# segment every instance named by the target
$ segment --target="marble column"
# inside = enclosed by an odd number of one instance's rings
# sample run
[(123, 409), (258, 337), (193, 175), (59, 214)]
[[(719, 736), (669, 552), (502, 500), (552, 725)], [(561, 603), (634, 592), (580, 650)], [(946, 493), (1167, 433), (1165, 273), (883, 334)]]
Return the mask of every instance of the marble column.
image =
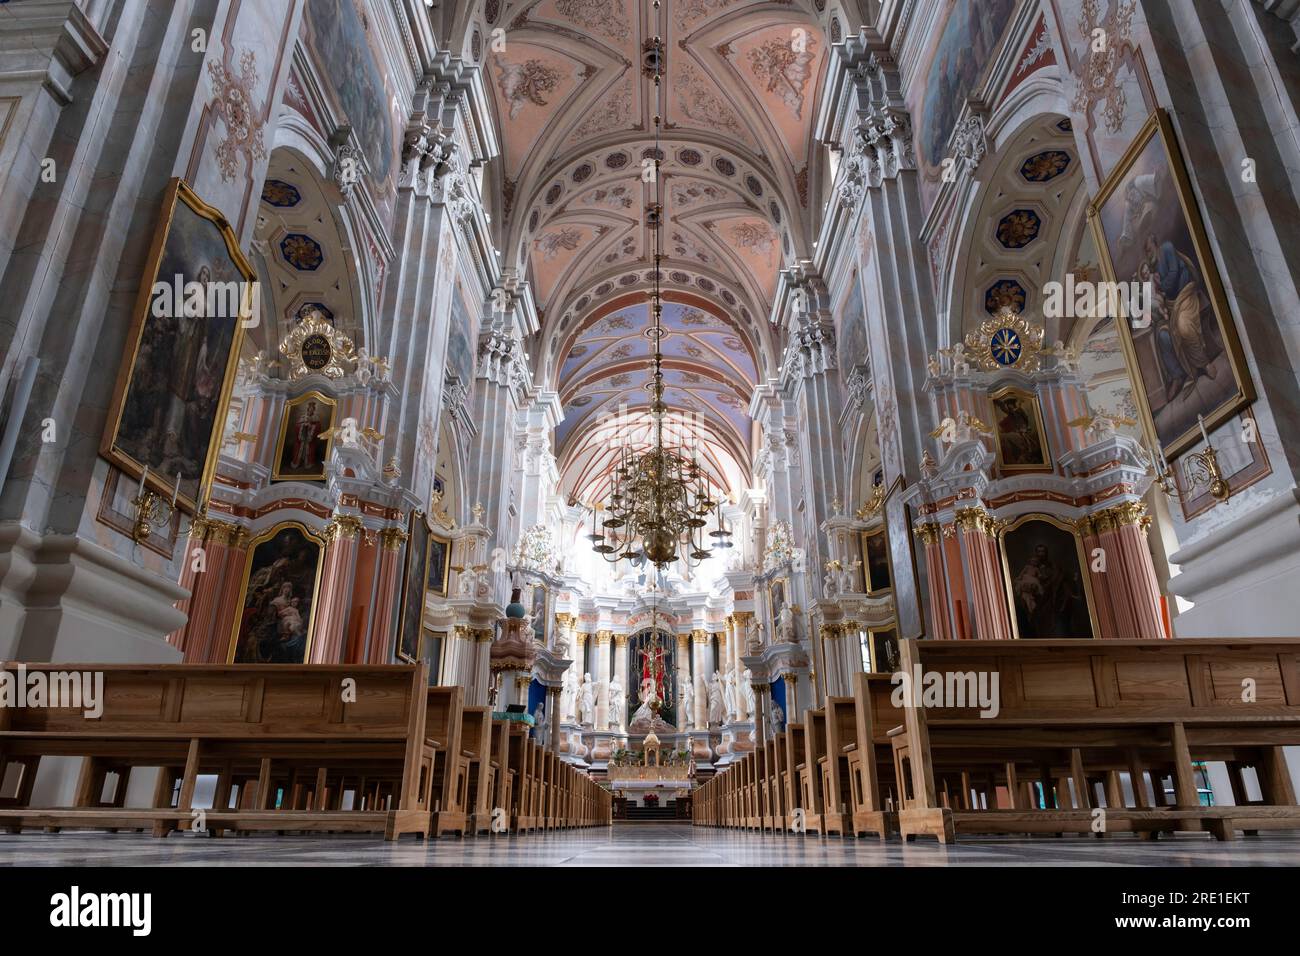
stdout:
[[(366, 661), (375, 664), (392, 662), (394, 655), (394, 640), (393, 627), (396, 604), (399, 598), (401, 579), (401, 559), (407, 535), (401, 528), (390, 528), (380, 532), (381, 545), (375, 592), (375, 604)], [(440, 681), (446, 683), (446, 674), (440, 676)]]
[[(614, 674), (623, 686), (625, 702), (631, 699), (631, 689), (628, 685), (629, 681), (628, 670), (628, 634), (617, 634), (613, 636), (614, 646)], [(613, 715), (613, 729), (621, 731), (625, 729), (627, 721), (626, 707), (624, 707), (623, 712)]]
[(611, 661), (610, 646), (613, 636), (612, 631), (602, 630), (597, 632), (597, 673), (592, 675), (597, 697), (595, 703), (595, 727), (603, 731), (608, 725), (609, 685), (610, 665)]
[(548, 750), (553, 753), (559, 754), (561, 736), (560, 727), (561, 722), (560, 707), (560, 689), (556, 687), (547, 687), (547, 707), (546, 714), (549, 722), (548, 741)]
[(695, 704), (695, 725), (697, 729), (708, 730), (708, 688), (713, 672), (709, 660), (709, 635), (704, 629), (696, 629), (691, 632), (694, 652)]
[(224, 663), (228, 659), (235, 620), (238, 614), (237, 603), (247, 556), (248, 535), (241, 526), (213, 519), (198, 524), (187, 545), (180, 585), (190, 591), (190, 599), (177, 606), (187, 614), (186, 624), (169, 635), (169, 641), (182, 652), (187, 663)]
[(354, 570), (359, 548), (360, 520), (351, 516), (337, 515), (326, 529), (326, 546), (312, 628), (311, 646), (308, 652), (308, 662), (318, 664), (344, 663), (345, 631), (351, 601)]

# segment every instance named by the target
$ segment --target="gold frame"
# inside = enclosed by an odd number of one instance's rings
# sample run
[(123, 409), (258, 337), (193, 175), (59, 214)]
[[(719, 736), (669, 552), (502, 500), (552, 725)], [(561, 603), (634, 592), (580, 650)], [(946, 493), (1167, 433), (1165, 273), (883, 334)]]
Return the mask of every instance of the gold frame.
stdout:
[(253, 538), (248, 544), (238, 599), (235, 606), (236, 614), (228, 649), (227, 664), (233, 664), (239, 642), (243, 611), (255, 553), (258, 546), (288, 528), (296, 528), (310, 540), (318, 545), (318, 557), (312, 596), (311, 619), (304, 648), (303, 663), (310, 663), (310, 655), (318, 622), (317, 612), (323, 565), (327, 543), (321, 535), (298, 520), (285, 520), (277, 523)]
[[(183, 179), (176, 177), (170, 181), (162, 199), (162, 215), (155, 229), (137, 297), (128, 338), (130, 350), (120, 367), (109, 407), (99, 451), (100, 456), (121, 471), (138, 480), (145, 466), (116, 446), (126, 396), (130, 387), (146, 320), (151, 310), (152, 293), (178, 200), (200, 217), (211, 221), (220, 232), (232, 261), (247, 283), (257, 282), (257, 275), (240, 250), (233, 230), (225, 216), (217, 209), (203, 202)], [(210, 489), (221, 449), (226, 414), (234, 384), (243, 337), (245, 319), (251, 312), (250, 303), (241, 301), (241, 315), (235, 326), (203, 470), (198, 477), (198, 490)], [(149, 489), (170, 498), (172, 490), (155, 471), (146, 483)], [(201, 501), (179, 494), (177, 507), (194, 514), (203, 505)]]
[[(425, 570), (425, 589), (441, 597), (448, 597), (448, 591), (452, 557), (453, 539), (436, 534), (431, 529), (429, 539), (426, 545)], [(446, 546), (446, 558), (444, 562), (441, 586), (441, 590), (437, 590), (428, 586), (429, 558), (434, 541), (442, 543)]]
[[(325, 467), (333, 446), (337, 423), (338, 401), (314, 389), (303, 393), (297, 397), (286, 402), (282, 411), (279, 434), (274, 453), (271, 481), (320, 481), (326, 478)], [(310, 401), (314, 401), (331, 409), (330, 425), (326, 439), (326, 445), (319, 476), (286, 475), (281, 472), (281, 465), (291, 413), (293, 409)]]
[[(1070, 533), (1075, 541), (1077, 558), (1083, 581), (1092, 639), (1100, 639), (1100, 630), (1096, 612), (1096, 605), (1091, 583), (1091, 571), (1081, 536), (1074, 525), (1048, 513), (1034, 512), (1019, 516), (998, 530), (997, 541), (1003, 575), (1004, 591), (1004, 601), (1008, 608), (1013, 637), (1022, 640), (1019, 630), (1006, 545), (1006, 535), (1031, 521), (1042, 520)], [(1068, 639), (1089, 639), (1088, 636)], [(1022, 638), (1028, 640), (1038, 640), (1038, 638)]]
[[(1211, 431), (1255, 401), (1256, 395), (1221, 279), (1171, 121), (1165, 109), (1157, 109), (1146, 122), (1087, 208), (1087, 218), (1094, 235), (1104, 279), (1113, 282), (1117, 281), (1100, 213), (1154, 136), (1160, 137), (1205, 287), (1237, 387), (1237, 394), (1211, 411), (1205, 418), (1205, 427)], [(1125, 317), (1116, 316), (1113, 320), (1122, 330), (1119, 336), (1141, 414), (1144, 432), (1152, 448), (1161, 447), (1167, 459), (1172, 460), (1201, 441), (1198, 429), (1194, 424), (1167, 445), (1159, 442), (1132, 338), (1132, 332)]]
[[(873, 530), (860, 530), (859, 535), (859, 544), (863, 565), (862, 569), (864, 592), (867, 596), (874, 597), (892, 594), (894, 590), (894, 571), (890, 554), (888, 530), (883, 522), (880, 527)], [(883, 588), (872, 589), (870, 575), (870, 563), (868, 559), (868, 540), (877, 536), (883, 541), (887, 572), (889, 576), (889, 585)]]
[(1035, 392), (1013, 385), (1008, 385), (989, 393), (990, 406), (995, 422), (997, 417), (996, 400), (1011, 393), (1030, 400), (1035, 418), (1034, 422), (1039, 442), (1046, 460), (1043, 464), (1029, 465), (1008, 465), (1004, 464), (1001, 436), (995, 423), (991, 425), (993, 433), (997, 467), (1000, 471), (1008, 473), (1054, 472), (1055, 468), (1052, 453), (1044, 427), (1042, 409), (1038, 396)]
[(783, 606), (789, 605), (790, 601), (789, 586), (789, 577), (782, 576), (771, 579), (765, 591), (770, 625), (774, 636), (776, 631), (777, 623), (776, 609), (773, 600), (772, 586), (778, 583), (782, 585), (785, 600)]
[(924, 639), (926, 632), (925, 606), (927, 589), (923, 587), (917, 560), (912, 506), (905, 502), (901, 503), (903, 522), (902, 530), (910, 562), (911, 577), (915, 587), (917, 616), (920, 628), (916, 635), (905, 637), (903, 633), (902, 618), (899, 612), (897, 594), (897, 571), (890, 534), (890, 521), (888, 509), (888, 500), (897, 492), (903, 489), (904, 482), (901, 476), (896, 479), (884, 499), (882, 507), (891, 580), (891, 587), (895, 592), (894, 622), (900, 639)]

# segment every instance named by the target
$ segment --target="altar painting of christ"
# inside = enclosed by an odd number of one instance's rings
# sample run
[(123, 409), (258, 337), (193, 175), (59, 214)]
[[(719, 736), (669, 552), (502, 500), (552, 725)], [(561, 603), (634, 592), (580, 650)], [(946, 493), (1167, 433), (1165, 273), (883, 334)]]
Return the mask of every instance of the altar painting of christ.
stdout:
[(311, 391), (288, 402), (283, 416), (272, 478), (278, 480), (319, 481), (325, 479), (325, 467), (332, 444), (336, 402), (317, 391)]

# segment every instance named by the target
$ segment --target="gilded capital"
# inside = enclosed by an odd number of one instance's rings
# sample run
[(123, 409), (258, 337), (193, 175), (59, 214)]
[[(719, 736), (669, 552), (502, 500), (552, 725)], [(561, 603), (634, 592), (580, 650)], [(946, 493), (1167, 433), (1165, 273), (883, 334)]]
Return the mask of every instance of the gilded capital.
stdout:
[(914, 530), (923, 545), (928, 546), (933, 545), (938, 543), (940, 535), (939, 527), (936, 523), (930, 522), (919, 526)]
[(611, 642), (613, 635), (612, 631), (606, 630), (599, 630), (596, 634), (596, 643), (599, 645), (607, 645)]
[(323, 532), (323, 536), (327, 542), (331, 543), (338, 539), (351, 539), (358, 536), (362, 528), (361, 520), (355, 516), (347, 515), (336, 515), (326, 526)]
[(955, 524), (958, 529), (966, 533), (978, 533), (989, 535), (993, 533), (995, 526), (994, 520), (983, 508), (969, 507), (957, 511), (955, 515)]
[(691, 636), (695, 644), (706, 644), (709, 640), (709, 633), (703, 629), (693, 629), (691, 632)]
[(615, 634), (613, 637), (613, 643), (616, 648), (625, 647), (628, 641), (628, 634)]
[(399, 551), (407, 539), (407, 535), (405, 531), (399, 528), (393, 527), (384, 529), (379, 532), (379, 536), (383, 550), (390, 551)]

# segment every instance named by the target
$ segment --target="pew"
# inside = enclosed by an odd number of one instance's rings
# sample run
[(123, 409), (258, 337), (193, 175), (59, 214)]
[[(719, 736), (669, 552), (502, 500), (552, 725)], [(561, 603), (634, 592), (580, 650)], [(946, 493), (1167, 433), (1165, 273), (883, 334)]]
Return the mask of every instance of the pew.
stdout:
[(463, 799), (467, 780), (466, 759), (462, 743), (463, 713), (463, 687), (435, 687), (427, 689), (427, 722), (430, 737), (439, 742), (433, 773), (430, 783), (432, 798), (432, 815), (431, 832), (436, 837), (448, 832), (464, 834), (466, 827), (466, 814)]
[[(1300, 639), (1188, 639), (1162, 641), (900, 642), (904, 673), (951, 675), (998, 674), (996, 716), (982, 717), (971, 701), (906, 702), (892, 740), (903, 805), (898, 821), (904, 837), (929, 834), (948, 842), (959, 832), (1095, 832), (1099, 816), (1106, 832), (1204, 830), (1221, 840), (1235, 839), (1236, 831), (1300, 827), (1300, 812), (1281, 748), (1300, 743)], [(1194, 761), (1226, 761), (1236, 774), (1245, 766), (1256, 767), (1263, 795), (1260, 803), (1202, 807), (1194, 780)], [(977, 803), (972, 797), (974, 778), (986, 780), (986, 797)], [(1131, 807), (1120, 783), (1125, 772), (1134, 785)], [(1163, 780), (1173, 780), (1174, 800), (1166, 801)], [(935, 780), (950, 781), (941, 791)], [(1154, 784), (1148, 797), (1146, 775)]]
[(782, 786), (785, 796), (785, 819), (784, 828), (789, 831), (795, 828), (797, 814), (802, 814), (803, 800), (799, 776), (799, 766), (803, 759), (804, 741), (804, 729), (802, 724), (787, 722), (785, 737), (785, 757), (782, 773)]
[(461, 777), (458, 792), (467, 816), (467, 827), (470, 833), (484, 832), (490, 828), (496, 768), (492, 760), (492, 720), (490, 707), (475, 706), (462, 708), (462, 748)]
[(825, 711), (825, 752), (818, 760), (820, 770), (823, 831), (827, 834), (843, 835), (853, 832), (852, 811), (853, 802), (849, 770), (849, 752), (856, 747), (856, 719), (854, 699), (850, 697), (827, 697)]
[[(890, 699), (894, 686), (889, 674), (857, 673), (854, 682), (854, 726), (852, 743), (845, 746), (851, 790), (852, 806), (851, 822), (854, 835), (875, 834), (883, 838), (898, 830), (896, 807), (896, 785), (893, 770), (892, 740), (888, 733), (897, 724), (898, 712)], [(841, 732), (848, 733), (841, 725)]]
[(804, 812), (805, 832), (822, 833), (822, 811), (821, 774), (820, 761), (825, 755), (825, 712), (821, 709), (806, 710), (802, 733), (803, 750), (798, 767), (801, 802)]
[[(504, 832), (509, 829), (512, 804), (512, 797), (519, 768), (512, 763), (511, 732), (515, 722), (506, 720), (493, 720), (491, 731), (491, 757), (496, 766), (495, 790), (490, 811), (489, 832)], [(491, 817), (499, 807), (505, 815), (504, 826), (498, 831), (491, 831)]]
[[(22, 768), (16, 795), (0, 801), (0, 828), (19, 833), (24, 827), (147, 829), (160, 836), (202, 820), (211, 832), (267, 830), (381, 832), (390, 840), (408, 832), (426, 836), (430, 833), (429, 783), (433, 774), (436, 743), (426, 737), (425, 666), (362, 666), (27, 664), (24, 672), (103, 674), (102, 716), (88, 720), (79, 708), (9, 707), (0, 709), (0, 781), (11, 762)], [(71, 807), (30, 807), (36, 773), (45, 757), (82, 757)], [(123, 804), (131, 773), (147, 768), (159, 773), (152, 808), (128, 808)], [(198, 813), (193, 803), (199, 775), (217, 775), (215, 806)], [(114, 793), (105, 800), (110, 774), (117, 777)], [(342, 809), (345, 792), (353, 794), (353, 809)], [(18, 680), (18, 664), (2, 665)]]

